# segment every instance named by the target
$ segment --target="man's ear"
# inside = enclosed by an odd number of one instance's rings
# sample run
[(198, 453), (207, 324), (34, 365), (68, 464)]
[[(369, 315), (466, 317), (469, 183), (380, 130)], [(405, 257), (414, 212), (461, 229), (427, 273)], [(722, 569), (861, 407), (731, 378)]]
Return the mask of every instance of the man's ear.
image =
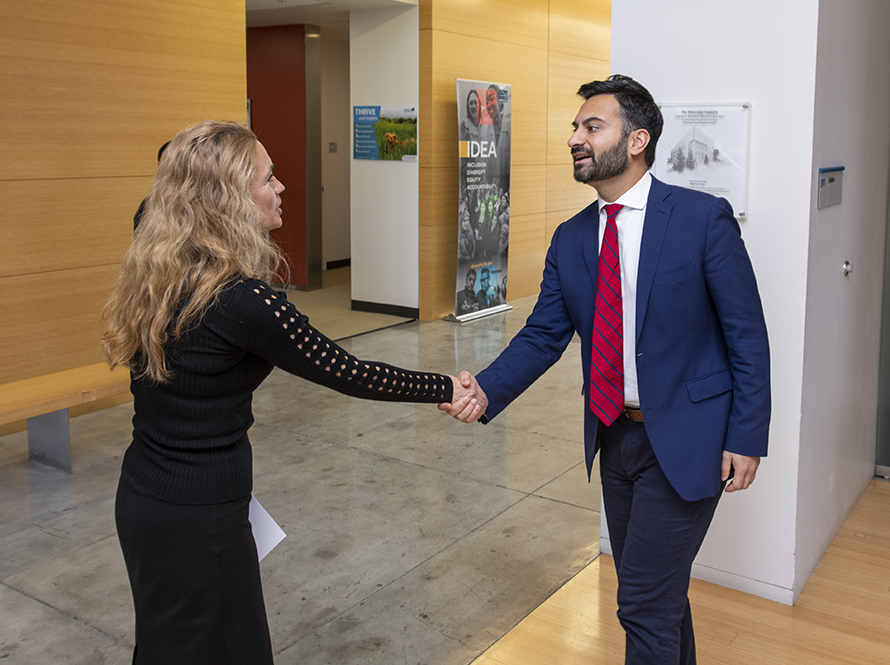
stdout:
[(631, 132), (628, 138), (628, 149), (630, 157), (635, 157), (643, 154), (650, 141), (650, 133), (645, 129), (641, 128)]

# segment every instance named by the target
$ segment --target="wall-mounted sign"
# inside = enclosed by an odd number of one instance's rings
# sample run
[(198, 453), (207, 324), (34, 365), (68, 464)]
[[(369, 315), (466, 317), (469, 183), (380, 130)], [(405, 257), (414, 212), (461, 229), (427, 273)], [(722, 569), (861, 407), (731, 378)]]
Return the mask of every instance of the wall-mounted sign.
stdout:
[(415, 107), (381, 106), (354, 106), (354, 154), (353, 159), (417, 162), (417, 112)]
[(660, 104), (664, 120), (664, 128), (658, 144), (654, 168), (655, 176), (666, 183), (683, 186), (727, 199), (732, 206), (736, 217), (747, 217), (748, 149), (751, 105), (746, 103), (735, 104)]
[(842, 193), (843, 177), (845, 166), (819, 168), (818, 176), (819, 176), (817, 203), (817, 210), (834, 205), (840, 204), (842, 200)]

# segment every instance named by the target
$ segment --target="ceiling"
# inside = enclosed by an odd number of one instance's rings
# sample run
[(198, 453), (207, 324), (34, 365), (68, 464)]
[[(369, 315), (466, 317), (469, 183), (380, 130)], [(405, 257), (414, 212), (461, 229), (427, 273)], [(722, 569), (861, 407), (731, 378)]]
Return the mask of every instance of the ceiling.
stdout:
[(279, 25), (306, 24), (321, 26), (324, 38), (339, 41), (349, 41), (349, 11), (354, 10), (416, 6), (420, 0), (328, 0), (324, 1), (312, 0), (246, 0), (246, 27), (263, 27)]

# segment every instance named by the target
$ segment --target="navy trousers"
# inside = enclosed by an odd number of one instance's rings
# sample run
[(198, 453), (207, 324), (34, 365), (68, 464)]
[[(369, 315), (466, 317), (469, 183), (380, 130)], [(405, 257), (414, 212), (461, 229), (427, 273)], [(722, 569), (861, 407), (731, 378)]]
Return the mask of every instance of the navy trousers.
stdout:
[(626, 634), (625, 665), (692, 665), (696, 663), (693, 627), (688, 595), (692, 563), (705, 537), (721, 494), (695, 502), (686, 501), (680, 497), (665, 477), (652, 448), (644, 425), (621, 417), (608, 428), (601, 428), (600, 459), (604, 505), (618, 581), (618, 616)]

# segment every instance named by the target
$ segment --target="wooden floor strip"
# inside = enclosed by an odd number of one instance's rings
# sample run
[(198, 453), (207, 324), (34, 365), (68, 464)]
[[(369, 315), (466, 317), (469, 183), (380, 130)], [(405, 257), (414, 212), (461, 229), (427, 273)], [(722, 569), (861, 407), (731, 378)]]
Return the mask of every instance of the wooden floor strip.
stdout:
[[(696, 634), (699, 664), (742, 665), (885, 665), (890, 662), (890, 481), (878, 479), (872, 481), (833, 542), (794, 608), (693, 579), (690, 591)], [(481, 656), (473, 665), (613, 665), (623, 662), (624, 636), (615, 614), (616, 579), (612, 558), (603, 554), (557, 592)]]

